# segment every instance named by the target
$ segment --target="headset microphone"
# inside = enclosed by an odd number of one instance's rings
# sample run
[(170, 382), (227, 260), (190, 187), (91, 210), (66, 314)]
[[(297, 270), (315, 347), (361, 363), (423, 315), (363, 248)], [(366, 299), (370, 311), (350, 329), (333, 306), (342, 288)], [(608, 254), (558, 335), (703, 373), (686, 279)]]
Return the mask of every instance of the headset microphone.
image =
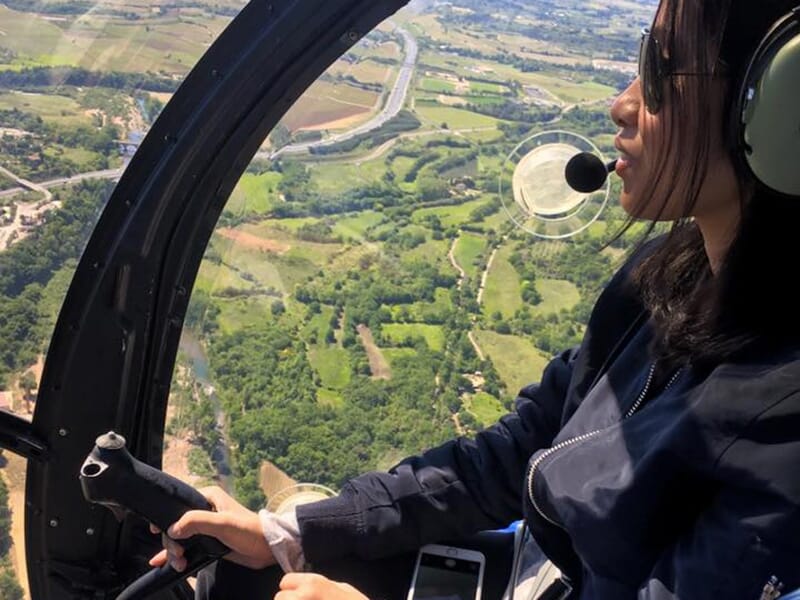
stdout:
[(616, 168), (617, 160), (604, 164), (600, 158), (589, 152), (583, 152), (572, 157), (567, 164), (565, 170), (565, 178), (570, 187), (574, 190), (583, 193), (590, 193), (601, 189), (605, 182), (609, 173), (613, 172)]

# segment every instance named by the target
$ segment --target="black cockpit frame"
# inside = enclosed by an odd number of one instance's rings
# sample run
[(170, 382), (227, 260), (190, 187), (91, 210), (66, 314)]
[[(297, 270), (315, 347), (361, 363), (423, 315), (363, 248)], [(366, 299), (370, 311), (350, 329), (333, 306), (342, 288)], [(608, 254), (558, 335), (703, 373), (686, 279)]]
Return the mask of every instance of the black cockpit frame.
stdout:
[[(122, 584), (147, 567), (145, 560), (156, 542), (138, 518), (117, 523), (109, 511), (89, 505), (83, 498), (77, 478), (80, 466), (98, 435), (112, 429), (126, 436), (131, 453), (146, 462), (160, 468), (168, 394), (181, 331), (194, 279), (215, 224), (231, 192), (267, 134), (299, 96), (334, 61), (373, 28), (409, 0), (251, 0), (197, 64), (161, 114), (116, 187), (79, 263), (52, 337), (32, 423), (0, 412), (0, 445), (28, 458), (25, 523), (28, 576), (32, 600), (114, 597)], [(186, 586), (160, 594), (158, 598), (188, 598), (191, 594)]]

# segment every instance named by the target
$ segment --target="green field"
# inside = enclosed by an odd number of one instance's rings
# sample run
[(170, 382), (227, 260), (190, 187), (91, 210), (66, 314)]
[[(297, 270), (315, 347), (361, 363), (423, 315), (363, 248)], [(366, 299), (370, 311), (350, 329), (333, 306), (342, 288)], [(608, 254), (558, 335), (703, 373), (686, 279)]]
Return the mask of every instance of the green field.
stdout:
[(477, 81), (470, 81), (469, 84), (471, 92), (479, 94), (495, 94), (500, 95), (508, 92), (509, 90), (506, 86), (497, 84)]
[(614, 97), (617, 93), (614, 88), (591, 81), (571, 81), (556, 73), (536, 72), (524, 72), (512, 66), (498, 64), (495, 68), (500, 75), (520, 82), (524, 85), (536, 86), (546, 91), (566, 103), (592, 102)]
[(49, 123), (71, 126), (81, 125), (92, 126), (92, 118), (84, 113), (84, 109), (72, 98), (65, 96), (11, 91), (13, 92), (0, 93), (0, 109), (7, 110), (13, 109), (36, 114)]
[(227, 203), (226, 210), (236, 215), (247, 213), (262, 214), (270, 210), (279, 199), (277, 187), (282, 178), (282, 174), (275, 172), (267, 172), (258, 175), (250, 173), (246, 173), (242, 176)]
[(338, 194), (347, 190), (379, 181), (386, 169), (383, 157), (357, 164), (352, 162), (335, 161), (314, 163), (306, 165), (312, 170), (314, 183), (322, 193), (331, 194)]
[(454, 256), (457, 262), (466, 273), (469, 278), (473, 279), (477, 278), (480, 274), (476, 263), (486, 250), (487, 240), (481, 236), (467, 232), (462, 232), (457, 241), (454, 252)]
[(449, 290), (442, 288), (436, 288), (434, 302), (416, 302), (411, 304), (401, 305), (393, 305), (389, 307), (393, 316), (393, 320), (400, 321), (407, 321), (424, 322), (427, 315), (441, 315), (443, 311), (452, 309), (452, 303)]
[(334, 235), (340, 236), (345, 240), (351, 238), (355, 240), (359, 240), (363, 239), (368, 229), (377, 225), (383, 221), (386, 217), (382, 213), (375, 211), (363, 211), (365, 212), (355, 214), (338, 219), (334, 225), (333, 230)]
[(316, 391), (318, 403), (325, 406), (331, 406), (335, 408), (339, 408), (343, 405), (345, 400), (341, 394), (335, 391), (324, 388), (318, 388)]
[(163, 72), (185, 74), (229, 22), (229, 18), (205, 16), (199, 14), (190, 19), (157, 17), (132, 20), (89, 13), (78, 18), (68, 16), (64, 21), (52, 20), (30, 13), (19, 13), (0, 5), (0, 29), (4, 46), (14, 48), (18, 55), (13, 66), (39, 66), (72, 65), (100, 71), (111, 70), (134, 72)]
[(433, 240), (431, 239), (411, 250), (403, 253), (402, 261), (407, 264), (417, 261), (434, 262), (438, 264), (440, 269), (447, 272), (453, 272), (453, 268), (447, 257), (450, 245), (450, 240)]
[(504, 246), (498, 250), (488, 274), (483, 299), (483, 313), (488, 316), (496, 312), (500, 312), (504, 318), (510, 318), (523, 304), (521, 293), (520, 279), (517, 272), (508, 260), (512, 250), (509, 246)]
[(422, 122), (438, 127), (445, 123), (449, 129), (465, 129), (489, 127), (495, 127), (502, 122), (501, 120), (462, 109), (442, 106), (430, 106), (418, 105), (415, 110)]
[(361, 82), (365, 83), (382, 84), (387, 81), (387, 77), (390, 67), (386, 65), (369, 60), (363, 59), (354, 64), (342, 59), (338, 59), (327, 71), (327, 73), (336, 76), (351, 76)]
[(412, 348), (381, 348), (381, 353), (388, 362), (390, 367), (399, 359), (416, 357), (416, 351)]
[(217, 320), (219, 324), (221, 333), (228, 334), (238, 331), (258, 321), (269, 321), (273, 320), (270, 307), (275, 298), (264, 296), (254, 296), (243, 298), (216, 298), (215, 303), (220, 310)]
[(407, 338), (423, 337), (427, 345), (430, 349), (438, 352), (443, 350), (445, 341), (444, 332), (441, 326), (417, 323), (403, 324), (384, 324), (382, 328), (384, 335), (395, 343), (401, 343)]
[(212, 294), (217, 293), (224, 289), (251, 290), (257, 287), (256, 283), (243, 279), (241, 275), (233, 268), (225, 264), (218, 264), (208, 261), (202, 261), (195, 284), (195, 288), (203, 290)]
[(508, 413), (497, 398), (485, 392), (479, 392), (467, 398), (465, 405), (466, 409), (484, 426), (489, 426), (497, 422), (499, 418)]
[(307, 338), (312, 335), (316, 338), (318, 344), (322, 344), (329, 329), (329, 325), (333, 314), (333, 308), (328, 306), (322, 306), (320, 312), (320, 313), (313, 315), (303, 329), (304, 337)]
[(316, 217), (301, 217), (297, 218), (273, 219), (266, 219), (262, 221), (262, 224), (283, 231), (289, 232), (293, 235), (296, 235), (299, 229), (304, 226), (317, 223), (324, 220)]
[(580, 294), (578, 289), (573, 283), (564, 280), (546, 279), (536, 279), (536, 288), (542, 297), (542, 302), (530, 308), (533, 315), (543, 315), (558, 312), (563, 309), (570, 309), (577, 305), (580, 300)]
[(480, 348), (490, 357), (502, 380), (506, 386), (507, 394), (514, 396), (523, 387), (530, 383), (540, 381), (542, 372), (550, 360), (528, 340), (515, 336), (498, 334), (491, 331), (482, 330), (474, 332)]
[(333, 346), (318, 346), (312, 346), (308, 354), (309, 360), (312, 366), (320, 376), (323, 387), (333, 390), (341, 390), (350, 382), (351, 374), (347, 350)]
[(487, 204), (488, 200), (484, 199), (478, 199), (465, 202), (462, 204), (418, 209), (413, 214), (413, 219), (419, 222), (428, 215), (437, 215), (445, 227), (453, 226), (457, 227), (471, 222), (470, 215), (474, 210)]
[(456, 88), (452, 82), (436, 78), (427, 77), (420, 80), (418, 87), (420, 90), (436, 93), (454, 93)]

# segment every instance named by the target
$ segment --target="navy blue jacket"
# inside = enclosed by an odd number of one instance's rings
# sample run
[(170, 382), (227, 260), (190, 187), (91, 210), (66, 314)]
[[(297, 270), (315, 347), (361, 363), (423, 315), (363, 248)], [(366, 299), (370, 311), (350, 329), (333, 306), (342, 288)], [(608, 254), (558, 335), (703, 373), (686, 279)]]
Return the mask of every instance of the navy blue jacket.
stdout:
[(654, 377), (648, 347), (652, 334), (648, 317), (628, 280), (630, 264), (619, 271), (596, 303), (580, 349), (564, 352), (548, 365), (539, 384), (522, 389), (514, 412), (472, 439), (460, 438), (402, 462), (387, 473), (369, 473), (347, 482), (337, 498), (297, 508), (304, 555), (313, 562), (354, 554), (363, 558), (376, 558), (415, 548), (423, 544), (502, 526), (524, 516), (541, 548), (577, 586), (573, 598), (611, 600), (759, 599), (766, 583), (773, 575), (789, 590), (800, 587), (800, 348), (778, 350), (745, 363), (725, 364), (702, 372), (692, 367)]

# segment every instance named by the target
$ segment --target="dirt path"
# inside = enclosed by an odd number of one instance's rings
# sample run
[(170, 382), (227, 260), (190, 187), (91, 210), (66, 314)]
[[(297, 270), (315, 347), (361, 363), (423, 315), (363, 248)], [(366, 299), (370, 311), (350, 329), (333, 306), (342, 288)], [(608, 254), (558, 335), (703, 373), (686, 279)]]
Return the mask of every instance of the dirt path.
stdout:
[(391, 379), (391, 370), (387, 361), (380, 350), (375, 343), (370, 329), (365, 324), (358, 324), (357, 329), (363, 345), (366, 351), (373, 379), (382, 379), (387, 380)]
[(454, 239), (452, 244), (448, 253), (448, 257), (452, 266), (459, 272), (459, 278), (457, 284), (457, 289), (461, 290), (464, 281), (466, 277), (466, 274), (462, 267), (458, 264), (455, 258), (454, 253), (457, 244), (460, 238), (460, 235)]
[(458, 436), (463, 436), (467, 434), (463, 427), (460, 421), (459, 415), (459, 413), (452, 414), (452, 419)]
[(2, 475), (9, 490), (9, 504), (11, 511), (11, 536), (13, 543), (9, 553), (18, 581), (24, 592), (24, 599), (30, 600), (24, 542), (24, 511), (25, 503), (24, 499), (25, 485), (26, 461), (21, 457), (10, 452), (4, 452), (3, 456), (7, 462), (4, 468), (0, 469)]
[(479, 359), (484, 362), (485, 356), (477, 342), (472, 331), (468, 331), (468, 338), (477, 354)]
[(495, 248), (492, 252), (486, 266), (481, 278), (481, 282), (478, 293), (477, 298), (477, 302), (479, 306), (481, 304), (483, 295), (490, 270), (494, 260), (498, 251), (498, 248)]

